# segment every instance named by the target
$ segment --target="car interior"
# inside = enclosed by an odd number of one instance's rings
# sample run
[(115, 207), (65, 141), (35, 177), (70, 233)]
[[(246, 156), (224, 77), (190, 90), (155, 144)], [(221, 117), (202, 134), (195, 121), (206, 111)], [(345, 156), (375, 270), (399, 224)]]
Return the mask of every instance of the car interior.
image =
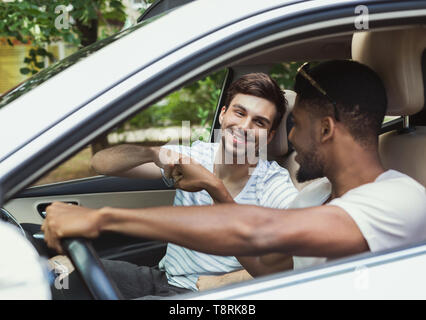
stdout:
[[(231, 82), (247, 72), (268, 72), (275, 63), (295, 61), (319, 61), (327, 59), (353, 59), (369, 66), (378, 73), (383, 80), (388, 94), (388, 115), (398, 117), (384, 124), (379, 140), (379, 152), (385, 167), (398, 170), (411, 176), (425, 186), (426, 184), (426, 113), (424, 109), (425, 95), (426, 55), (426, 35), (424, 27), (416, 25), (397, 28), (322, 36), (286, 45), (280, 45), (273, 48), (245, 56), (229, 65), (229, 71), (222, 90), (225, 91)], [(95, 177), (34, 187), (25, 190), (5, 204), (4, 208), (14, 215), (28, 234), (35, 235), (32, 241), (40, 252), (48, 257), (55, 256), (54, 252), (46, 248), (39, 232), (46, 206), (53, 201), (64, 201), (95, 208), (104, 206), (133, 208), (172, 205), (175, 189), (166, 187), (161, 181), (141, 181), (123, 178), (103, 177)], [(128, 261), (140, 265), (156, 265), (165, 253), (166, 243), (112, 234), (104, 234), (92, 243), (98, 255), (103, 258)], [(287, 139), (291, 126), (288, 116), (294, 103), (296, 93), (286, 89), (286, 96), (289, 103), (289, 109), (283, 118), (275, 136), (268, 148), (268, 157), (288, 169), (296, 187), (300, 190), (309, 182), (301, 184), (294, 179), (299, 165), (294, 161), (295, 153)], [(216, 113), (212, 128), (218, 128), (218, 111)], [(217, 104), (219, 111), (224, 99), (223, 94)]]
[[(426, 186), (426, 170), (424, 160), (426, 156), (426, 133), (424, 103), (426, 64), (425, 56), (426, 40), (425, 28), (420, 26), (412, 27), (371, 32), (362, 32), (312, 41), (288, 49), (279, 48), (257, 56), (247, 58), (240, 61), (232, 68), (235, 72), (232, 79), (236, 79), (248, 70), (261, 72), (268, 69), (267, 61), (276, 61), (280, 59), (285, 61), (304, 60), (341, 59), (351, 59), (367, 65), (375, 71), (383, 79), (388, 95), (388, 106), (387, 115), (397, 117), (392, 121), (383, 125), (382, 133), (379, 138), (379, 152), (385, 168), (398, 170), (409, 175), (422, 184)], [(296, 181), (295, 174), (298, 169), (298, 165), (294, 160), (296, 153), (289, 145), (287, 136), (291, 128), (288, 117), (294, 104), (295, 92), (289, 90), (285, 90), (289, 105), (289, 110), (284, 116), (275, 136), (268, 147), (268, 159), (276, 161), (288, 170), (296, 187), (300, 190), (312, 181), (301, 184)], [(303, 56), (304, 51), (309, 56)], [(251, 64), (251, 69), (246, 65)]]

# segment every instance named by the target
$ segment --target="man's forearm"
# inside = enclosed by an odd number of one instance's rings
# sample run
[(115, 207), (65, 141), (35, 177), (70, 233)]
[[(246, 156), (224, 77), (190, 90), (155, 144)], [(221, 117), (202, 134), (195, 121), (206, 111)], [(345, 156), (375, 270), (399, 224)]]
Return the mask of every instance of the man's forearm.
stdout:
[[(175, 243), (194, 250), (221, 255), (248, 255), (261, 254), (264, 249), (258, 247), (258, 243), (255, 236), (260, 225), (277, 214), (268, 212), (272, 209), (245, 205), (223, 204), (214, 206), (184, 207), (161, 207), (142, 209), (127, 209), (103, 208), (98, 211), (97, 226), (98, 231), (113, 231), (139, 237), (143, 237)], [(232, 216), (228, 212), (233, 212)]]
[(46, 218), (42, 226), (48, 246), (61, 252), (60, 238), (79, 237), (96, 238), (102, 231), (113, 231), (135, 236), (174, 243), (197, 251), (224, 256), (258, 256), (276, 252), (284, 253), (295, 256), (314, 256), (335, 258), (368, 251), (368, 243), (352, 218), (340, 207), (331, 205), (287, 210), (268, 208), (251, 205), (231, 204), (221, 204), (213, 206), (182, 206), (139, 209), (116, 209), (107, 207), (100, 209), (92, 209), (55, 202), (46, 208)]
[(215, 276), (217, 275), (210, 275), (200, 276), (196, 284), (199, 291), (203, 291), (220, 287), (227, 285), (253, 279), (251, 275), (245, 270), (240, 270), (232, 272), (226, 274)]
[(92, 166), (99, 174), (114, 175), (119, 174), (146, 163), (153, 162), (158, 162), (159, 147), (148, 147), (124, 144), (117, 146), (102, 150), (95, 154), (92, 159)]
[(210, 195), (216, 204), (223, 203), (235, 203), (235, 202), (231, 195), (226, 188), (221, 180), (215, 177), (215, 178), (205, 182), (204, 184), (204, 188)]
[(226, 285), (228, 284), (240, 282), (253, 279), (253, 277), (246, 271), (248, 270), (238, 270), (240, 271), (236, 271), (225, 274), (221, 276), (222, 278), (220, 282), (221, 286)]

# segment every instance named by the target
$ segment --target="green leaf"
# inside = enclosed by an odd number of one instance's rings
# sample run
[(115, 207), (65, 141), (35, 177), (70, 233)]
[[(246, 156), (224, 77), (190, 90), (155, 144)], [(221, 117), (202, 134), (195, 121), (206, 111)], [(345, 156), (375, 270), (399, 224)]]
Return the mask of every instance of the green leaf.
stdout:
[(41, 56), (45, 56), (47, 55), (47, 51), (43, 48), (37, 48), (36, 52), (37, 54), (37, 55)]
[(21, 68), (20, 71), (20, 73), (24, 75), (28, 74), (31, 70), (28, 68)]
[(14, 45), (10, 39), (8, 37), (7, 41), (10, 46), (14, 46)]
[(44, 68), (44, 62), (39, 62), (35, 63), (36, 67), (40, 69)]
[(46, 56), (47, 55), (49, 59), (53, 60), (54, 59), (54, 55), (50, 52), (46, 52)]

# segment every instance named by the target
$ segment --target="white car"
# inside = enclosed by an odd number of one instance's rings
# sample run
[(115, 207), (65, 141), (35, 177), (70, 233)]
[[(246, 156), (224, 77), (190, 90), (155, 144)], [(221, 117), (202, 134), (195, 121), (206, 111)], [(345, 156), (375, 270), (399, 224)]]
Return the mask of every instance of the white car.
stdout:
[[(426, 181), (426, 113), (424, 109), (426, 65), (426, 1), (362, 1), (198, 0), (141, 22), (137, 25), (82, 50), (36, 75), (0, 98), (0, 192), (1, 218), (19, 227), (34, 244), (41, 254), (49, 257), (55, 253), (46, 248), (39, 230), (44, 218), (44, 208), (53, 201), (65, 201), (95, 208), (103, 206), (142, 207), (172, 204), (175, 191), (159, 181), (144, 181), (100, 176), (27, 188), (50, 170), (76, 153), (95, 139), (177, 89), (219, 70), (227, 69), (221, 92), (225, 90), (231, 81), (244, 73), (269, 70), (275, 63), (332, 59), (353, 59), (369, 64), (383, 79), (389, 94), (389, 115), (396, 118), (384, 124), (380, 140), (380, 153), (385, 166), (408, 174), (424, 185)], [(426, 243), (413, 243), (412, 245), (383, 252), (361, 254), (304, 270), (285, 272), (205, 292), (182, 295), (176, 299), (377, 299), (426, 299)], [(166, 243), (109, 234), (102, 236), (91, 244), (81, 240), (68, 240), (68, 251), (93, 298), (113, 299), (121, 297), (102, 270), (98, 257), (124, 260), (147, 265), (155, 265), (165, 252)], [(294, 160), (295, 152), (286, 146), (275, 150), (274, 157), (294, 175), (298, 167)], [(216, 113), (212, 127), (219, 126)], [(277, 136), (286, 139), (286, 130)], [(220, 96), (217, 106), (221, 106), (224, 97)]]

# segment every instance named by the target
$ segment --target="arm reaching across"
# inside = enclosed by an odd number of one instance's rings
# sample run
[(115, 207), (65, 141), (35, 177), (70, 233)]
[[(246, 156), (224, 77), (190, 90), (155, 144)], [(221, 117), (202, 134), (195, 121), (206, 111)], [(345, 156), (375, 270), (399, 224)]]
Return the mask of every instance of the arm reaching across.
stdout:
[(197, 192), (205, 189), (211, 196), (216, 203), (233, 203), (234, 201), (221, 180), (199, 163), (191, 158), (169, 149), (158, 147), (148, 147), (126, 144), (121, 145), (102, 150), (95, 154), (92, 159), (92, 166), (98, 173), (108, 175), (134, 178), (157, 179), (161, 179), (161, 173), (160, 168), (164, 169), (164, 173), (166, 177), (173, 177), (175, 180), (175, 187), (190, 192)]
[(50, 247), (60, 250), (60, 238), (80, 236), (94, 238), (104, 231), (113, 231), (135, 236), (171, 242), (199, 251), (219, 255), (232, 255), (236, 256), (259, 255), (276, 252), (282, 252), (290, 255), (305, 256), (339, 257), (366, 251), (370, 248), (356, 224), (344, 210), (336, 206), (324, 206), (299, 209), (285, 210), (285, 214), (277, 214), (283, 210), (246, 205), (226, 204), (198, 207), (162, 207), (139, 209), (123, 209), (113, 208), (91, 209), (55, 202), (47, 208), (47, 216), (42, 227), (47, 242)]
[(250, 275), (245, 269), (236, 271), (221, 275), (205, 275), (199, 277), (196, 285), (199, 291), (203, 291), (220, 287), (230, 284), (244, 281), (254, 279)]
[(161, 173), (160, 168), (164, 168), (166, 176), (170, 176), (173, 165), (178, 160), (181, 155), (174, 151), (159, 147), (147, 147), (128, 144), (124, 144), (102, 150), (95, 154), (92, 159), (92, 166), (97, 173), (108, 175), (134, 178), (157, 179), (161, 179)]
[(293, 267), (293, 263), (292, 256), (278, 253), (273, 253), (256, 257), (236, 257), (245, 269), (228, 273), (221, 275), (207, 275), (198, 277), (197, 288), (201, 291), (212, 289), (239, 282), (250, 280), (258, 276), (265, 275), (292, 269)]
[(191, 158), (186, 158), (180, 157), (178, 163), (175, 164), (172, 171), (172, 175), (175, 181), (175, 187), (190, 192), (197, 192), (205, 189), (211, 196), (215, 203), (234, 203), (234, 200), (226, 188), (221, 180), (199, 163)]

